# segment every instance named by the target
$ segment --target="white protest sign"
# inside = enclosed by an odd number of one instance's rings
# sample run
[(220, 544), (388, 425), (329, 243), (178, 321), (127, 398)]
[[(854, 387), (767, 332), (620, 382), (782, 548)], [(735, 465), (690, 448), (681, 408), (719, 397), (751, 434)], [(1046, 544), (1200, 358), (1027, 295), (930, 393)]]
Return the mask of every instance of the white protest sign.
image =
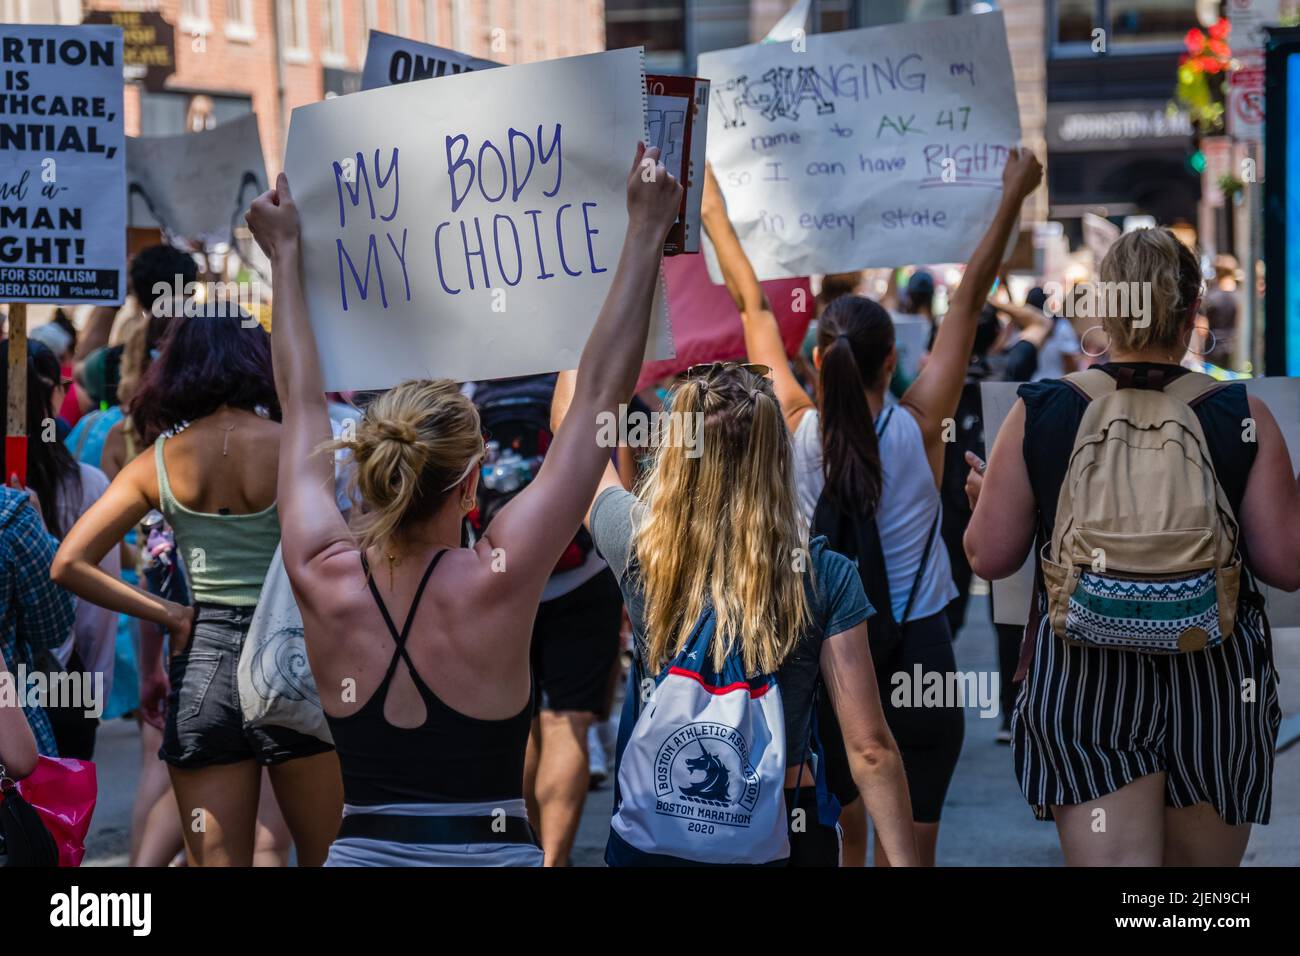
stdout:
[[(611, 282), (627, 226), (626, 179), (644, 130), (643, 52), (637, 48), (464, 74), (361, 92), (298, 108), (292, 116), (285, 166), (302, 219), (304, 284), (328, 390), (388, 387), (406, 378), (488, 379), (574, 368)], [(663, 306), (656, 302), (647, 354), (649, 360), (673, 355)]]
[(113, 26), (22, 26), (0, 23), (0, 68), (5, 76), (0, 98), (0, 301), (71, 304), (86, 303), (115, 304), (123, 301), (126, 258), (126, 221), (121, 28)]
[(434, 45), (377, 31), (370, 30), (361, 84), (362, 91), (403, 83), (499, 67), (503, 64), (478, 58)]
[(162, 229), (169, 235), (207, 245), (232, 242), (235, 227), (241, 223), (251, 201), (267, 189), (267, 177), (256, 115), (251, 113), (210, 130), (164, 137), (132, 137), (127, 139), (127, 182), (130, 226)]
[(894, 326), (897, 367), (908, 380), (914, 380), (919, 373), (921, 365), (921, 360), (928, 348), (932, 329), (930, 322), (910, 316), (891, 313)]
[[(1287, 443), (1291, 458), (1293, 472), (1300, 470), (1300, 378), (1275, 377), (1250, 379), (1243, 382), (1248, 393), (1264, 401), (1276, 419)], [(1021, 568), (1012, 576), (992, 583), (994, 619), (997, 623), (1024, 625), (1028, 619), (1030, 597), (1033, 585), (1033, 561), (1036, 556), (1032, 553)], [(986, 449), (992, 449), (997, 432), (1017, 399), (1018, 382), (986, 382), (981, 384)], [(1300, 592), (1288, 593), (1260, 585), (1266, 599), (1269, 619), (1273, 627), (1300, 627)]]
[(991, 13), (810, 36), (798, 43), (767, 43), (699, 55), (699, 73), (712, 81), (707, 150), (738, 235), (761, 279), (856, 270), (865, 267), (967, 261), (997, 206), (1008, 148), (1020, 142), (1020, 124), (1002, 13)]

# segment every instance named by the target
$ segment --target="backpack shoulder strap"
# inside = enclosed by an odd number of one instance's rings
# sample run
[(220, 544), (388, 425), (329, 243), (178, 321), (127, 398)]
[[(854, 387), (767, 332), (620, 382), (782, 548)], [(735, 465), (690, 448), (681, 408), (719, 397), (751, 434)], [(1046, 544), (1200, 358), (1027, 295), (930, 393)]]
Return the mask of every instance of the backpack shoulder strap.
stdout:
[(1099, 368), (1094, 367), (1067, 375), (1061, 380), (1067, 385), (1087, 400), (1092, 401), (1117, 390), (1117, 383), (1113, 377)]
[(1225, 388), (1227, 383), (1218, 381), (1201, 372), (1189, 371), (1179, 376), (1162, 390), (1165, 394), (1182, 401), (1194, 408), (1203, 401)]

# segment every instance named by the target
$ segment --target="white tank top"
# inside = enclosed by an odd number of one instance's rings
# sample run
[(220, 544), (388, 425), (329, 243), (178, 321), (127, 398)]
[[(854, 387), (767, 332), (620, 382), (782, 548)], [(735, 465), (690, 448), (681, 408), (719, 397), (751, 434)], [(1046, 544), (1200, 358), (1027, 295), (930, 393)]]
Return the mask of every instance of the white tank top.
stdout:
[[(931, 530), (934, 536), (907, 620), (915, 620), (940, 612), (957, 594), (946, 549), (935, 520), (942, 506), (918, 422), (905, 408), (891, 403), (881, 413), (881, 424), (890, 416), (879, 442), (884, 485), (876, 516), (889, 583), (894, 618), (900, 621)], [(793, 436), (795, 486), (798, 505), (806, 521), (811, 523), (824, 483), (822, 452), (818, 411), (805, 413)]]

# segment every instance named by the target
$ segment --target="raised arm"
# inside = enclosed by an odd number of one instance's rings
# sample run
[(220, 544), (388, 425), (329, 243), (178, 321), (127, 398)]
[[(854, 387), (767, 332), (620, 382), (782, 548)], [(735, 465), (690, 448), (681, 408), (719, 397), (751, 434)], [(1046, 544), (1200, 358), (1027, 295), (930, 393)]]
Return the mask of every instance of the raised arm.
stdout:
[(271, 337), (275, 383), (283, 415), (276, 500), (282, 528), (282, 553), (287, 572), (296, 580), (311, 579), (303, 573), (307, 567), (343, 550), (357, 547), (337, 506), (334, 491), (333, 458), (316, 450), (332, 437), (315, 337), (309, 321), (301, 280), (300, 225), (286, 175), (280, 173), (275, 188), (254, 200), (246, 217), (257, 243), (272, 262), (273, 314)]
[[(561, 372), (558, 376), (552, 400), (551, 417), (551, 429), (553, 434), (558, 433), (572, 403), (577, 377), (576, 372), (569, 370)], [(607, 461), (599, 479), (590, 504), (594, 507), (595, 500), (602, 492), (611, 487), (631, 490), (630, 474), (622, 476), (612, 461)], [(591, 507), (589, 506), (582, 521), (590, 526), (590, 515)], [(634, 467), (634, 460), (629, 452), (627, 459), (630, 467)], [(620, 447), (619, 452), (630, 451), (624, 447)]]
[(490, 585), (503, 599), (535, 602), (549, 574), (577, 530), (591, 504), (597, 483), (608, 464), (611, 449), (600, 444), (601, 424), (632, 396), (645, 351), (652, 303), (659, 276), (663, 242), (680, 206), (681, 188), (659, 161), (659, 151), (640, 144), (627, 181), (628, 228), (613, 281), (581, 356), (567, 411), (534, 482), (505, 506), (485, 531), (482, 547), (501, 550), (506, 562), (504, 572), (489, 576)]
[(750, 262), (728, 217), (725, 200), (710, 166), (706, 164), (701, 216), (703, 225), (715, 249), (724, 280), (742, 319), (747, 355), (750, 362), (766, 365), (772, 369), (773, 386), (788, 427), (792, 433), (805, 413), (814, 407), (812, 402), (791, 371), (778, 324)]
[(937, 482), (943, 459), (943, 421), (955, 414), (970, 359), (978, 317), (1000, 265), (1003, 253), (1023, 202), (1041, 181), (1042, 167), (1030, 150), (1011, 149), (1003, 173), (1003, 191), (997, 211), (972, 255), (938, 332), (927, 362), (917, 378), (904, 394), (900, 402), (917, 418), (925, 439), (927, 450)]
[(1001, 313), (1007, 316), (1020, 333), (1019, 341), (1028, 342), (1037, 350), (1041, 349), (1053, 331), (1052, 320), (1039, 309), (1029, 305), (1017, 305), (1010, 301), (990, 303)]

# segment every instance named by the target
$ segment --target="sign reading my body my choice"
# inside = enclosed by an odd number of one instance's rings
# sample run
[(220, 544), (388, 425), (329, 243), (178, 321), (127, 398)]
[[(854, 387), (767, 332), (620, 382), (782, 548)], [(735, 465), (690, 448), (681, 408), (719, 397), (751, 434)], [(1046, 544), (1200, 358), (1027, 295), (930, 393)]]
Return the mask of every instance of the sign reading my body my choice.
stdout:
[(811, 36), (796, 43), (768, 43), (699, 55), (699, 73), (712, 81), (707, 150), (738, 234), (761, 279), (921, 263), (966, 261), (999, 201), (1007, 149), (1020, 141), (1019, 117), (1002, 13), (990, 13)]
[(123, 300), (126, 253), (126, 207), (122, 69), (122, 29), (112, 26), (25, 26), (1, 24), (0, 35), (0, 301), (71, 304), (84, 303), (117, 304)]
[[(644, 129), (644, 75), (641, 49), (629, 49), (407, 83), (341, 97), (294, 110), (284, 165), (302, 218), (304, 284), (328, 390), (388, 387), (406, 378), (445, 377), (465, 381), (574, 368), (613, 276), (627, 224), (626, 179)], [(661, 358), (673, 354), (662, 307), (656, 307), (646, 357)]]

